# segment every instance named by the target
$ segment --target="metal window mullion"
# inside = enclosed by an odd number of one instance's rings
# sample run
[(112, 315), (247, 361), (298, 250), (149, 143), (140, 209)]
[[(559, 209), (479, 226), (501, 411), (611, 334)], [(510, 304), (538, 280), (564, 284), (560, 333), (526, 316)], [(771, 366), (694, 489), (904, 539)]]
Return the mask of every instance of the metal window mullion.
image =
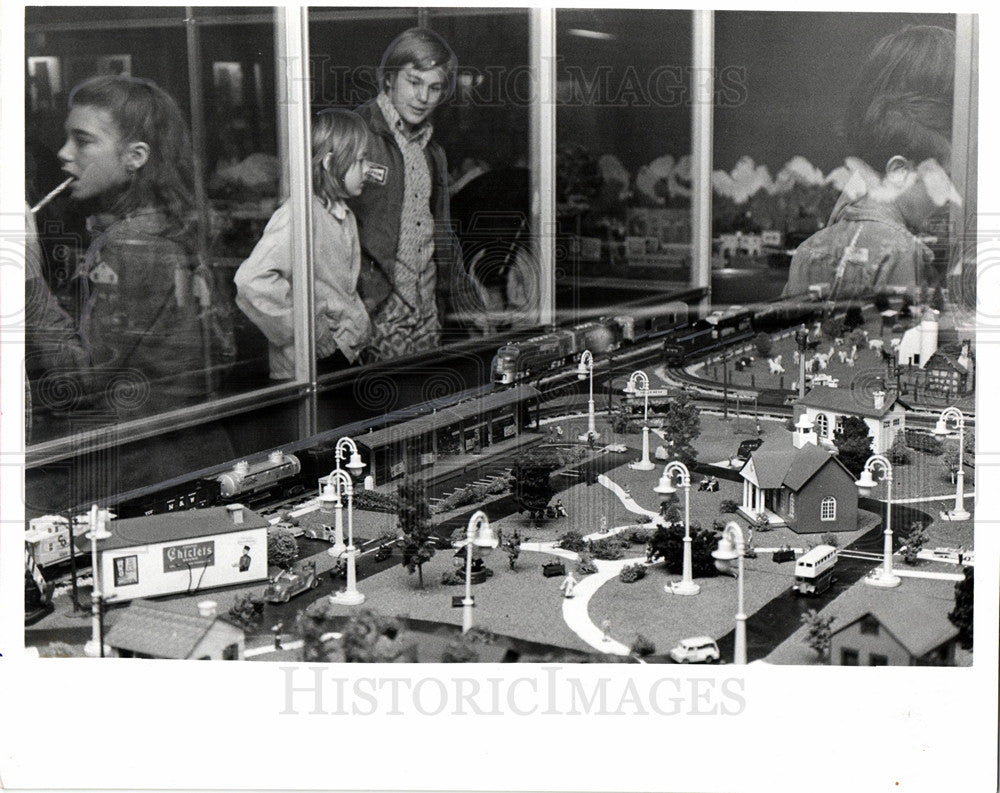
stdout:
[[(694, 10), (692, 20), (692, 39), (693, 47), (691, 85), (692, 99), (692, 182), (693, 191), (691, 209), (692, 247), (692, 263), (691, 286), (711, 288), (711, 245), (712, 193), (711, 178), (713, 163), (714, 57), (714, 12), (707, 10)], [(700, 306), (703, 316), (712, 304), (710, 291)]]
[(530, 127), (532, 218), (534, 228), (535, 254), (539, 269), (539, 324), (553, 325), (556, 317), (555, 294), (555, 255), (557, 235), (555, 188), (556, 174), (556, 10), (552, 8), (535, 8), (530, 11), (530, 45), (529, 57), (531, 73), (537, 76), (537, 87), (531, 104)]
[(300, 407), (300, 432), (303, 436), (316, 434), (316, 401), (317, 397), (315, 339), (314, 291), (313, 287), (314, 265), (311, 207), (312, 184), (310, 162), (310, 124), (307, 9), (303, 7), (285, 7), (277, 9), (276, 44), (276, 84), (278, 99), (279, 129), (284, 131), (284, 148), (279, 134), (279, 150), (288, 152), (288, 185), (292, 222), (292, 260), (297, 267), (292, 282), (295, 380), (309, 385)]

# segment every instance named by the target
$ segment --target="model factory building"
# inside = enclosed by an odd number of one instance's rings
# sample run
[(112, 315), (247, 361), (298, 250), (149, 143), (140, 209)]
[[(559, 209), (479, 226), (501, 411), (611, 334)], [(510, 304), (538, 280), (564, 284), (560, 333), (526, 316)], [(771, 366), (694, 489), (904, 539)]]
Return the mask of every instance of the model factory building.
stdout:
[[(111, 521), (111, 537), (98, 542), (98, 561), (104, 598), (112, 602), (179, 593), (191, 593), (211, 588), (267, 579), (267, 523), (262, 517), (240, 505), (185, 511)], [(74, 539), (80, 551), (89, 550), (89, 540), (83, 535)]]

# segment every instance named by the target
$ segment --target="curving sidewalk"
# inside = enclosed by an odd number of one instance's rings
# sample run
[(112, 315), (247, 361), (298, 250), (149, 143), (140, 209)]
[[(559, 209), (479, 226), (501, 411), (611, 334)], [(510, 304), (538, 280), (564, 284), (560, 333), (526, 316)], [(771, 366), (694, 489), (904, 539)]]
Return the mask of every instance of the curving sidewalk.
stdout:
[[(630, 655), (629, 647), (611, 638), (605, 639), (604, 631), (593, 622), (589, 613), (589, 601), (600, 587), (617, 576), (624, 566), (638, 562), (646, 563), (645, 557), (634, 557), (618, 560), (594, 560), (598, 571), (583, 577), (575, 587), (573, 597), (563, 599), (563, 618), (568, 627), (589, 645), (600, 652), (618, 655)], [(626, 491), (602, 473), (598, 478), (598, 482), (613, 493), (628, 511), (649, 518), (648, 526), (654, 526), (659, 514), (644, 508), (637, 504)], [(554, 542), (531, 542), (522, 544), (522, 550), (546, 553), (571, 561), (578, 561), (579, 553), (556, 547)], [(595, 532), (585, 536), (584, 540), (594, 540), (608, 537), (620, 532), (635, 528), (634, 523), (610, 528), (605, 532)]]

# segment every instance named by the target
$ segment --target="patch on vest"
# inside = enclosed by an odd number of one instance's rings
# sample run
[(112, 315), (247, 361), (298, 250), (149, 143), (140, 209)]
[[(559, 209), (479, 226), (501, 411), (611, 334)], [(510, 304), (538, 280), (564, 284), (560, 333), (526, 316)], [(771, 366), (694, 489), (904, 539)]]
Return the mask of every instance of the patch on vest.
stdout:
[(94, 284), (109, 285), (117, 285), (119, 280), (117, 273), (109, 266), (105, 262), (100, 262), (91, 270), (88, 277)]
[(382, 185), (386, 183), (388, 172), (388, 166), (373, 163), (367, 163), (364, 172), (364, 180), (367, 182)]

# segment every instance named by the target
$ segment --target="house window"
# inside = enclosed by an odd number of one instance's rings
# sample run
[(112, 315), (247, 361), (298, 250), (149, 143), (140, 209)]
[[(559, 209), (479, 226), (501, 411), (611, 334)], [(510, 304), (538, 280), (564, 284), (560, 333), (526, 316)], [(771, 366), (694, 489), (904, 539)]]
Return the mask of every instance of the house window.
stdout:
[(836, 498), (829, 496), (822, 500), (821, 505), (821, 521), (836, 521)]
[(887, 429), (890, 428), (891, 424), (891, 422), (887, 420), (883, 422), (883, 428)]
[(795, 517), (795, 492), (789, 492), (788, 501), (788, 515), (790, 519)]
[(866, 635), (878, 636), (880, 626), (878, 620), (869, 614), (863, 617), (860, 623), (860, 630), (861, 634)]
[(850, 666), (859, 666), (859, 652), (856, 650), (848, 648), (841, 648), (841, 658), (840, 656), (841, 665)]
[(844, 420), (845, 416), (837, 416), (835, 423), (835, 432), (841, 432), (843, 429)]
[(899, 426), (900, 424), (900, 420), (901, 419), (897, 418), (892, 421), (893, 426)]
[(816, 415), (815, 423), (817, 434), (821, 437), (829, 437), (829, 420), (826, 414), (820, 413)]
[(871, 653), (869, 656), (869, 666), (888, 666), (888, 660), (887, 656), (880, 654)]
[(919, 366), (920, 364), (920, 355), (919, 353), (915, 353), (912, 355), (912, 359), (911, 364)]
[(114, 586), (118, 587), (138, 584), (139, 581), (137, 563), (137, 555), (123, 557), (118, 557), (114, 559)]

